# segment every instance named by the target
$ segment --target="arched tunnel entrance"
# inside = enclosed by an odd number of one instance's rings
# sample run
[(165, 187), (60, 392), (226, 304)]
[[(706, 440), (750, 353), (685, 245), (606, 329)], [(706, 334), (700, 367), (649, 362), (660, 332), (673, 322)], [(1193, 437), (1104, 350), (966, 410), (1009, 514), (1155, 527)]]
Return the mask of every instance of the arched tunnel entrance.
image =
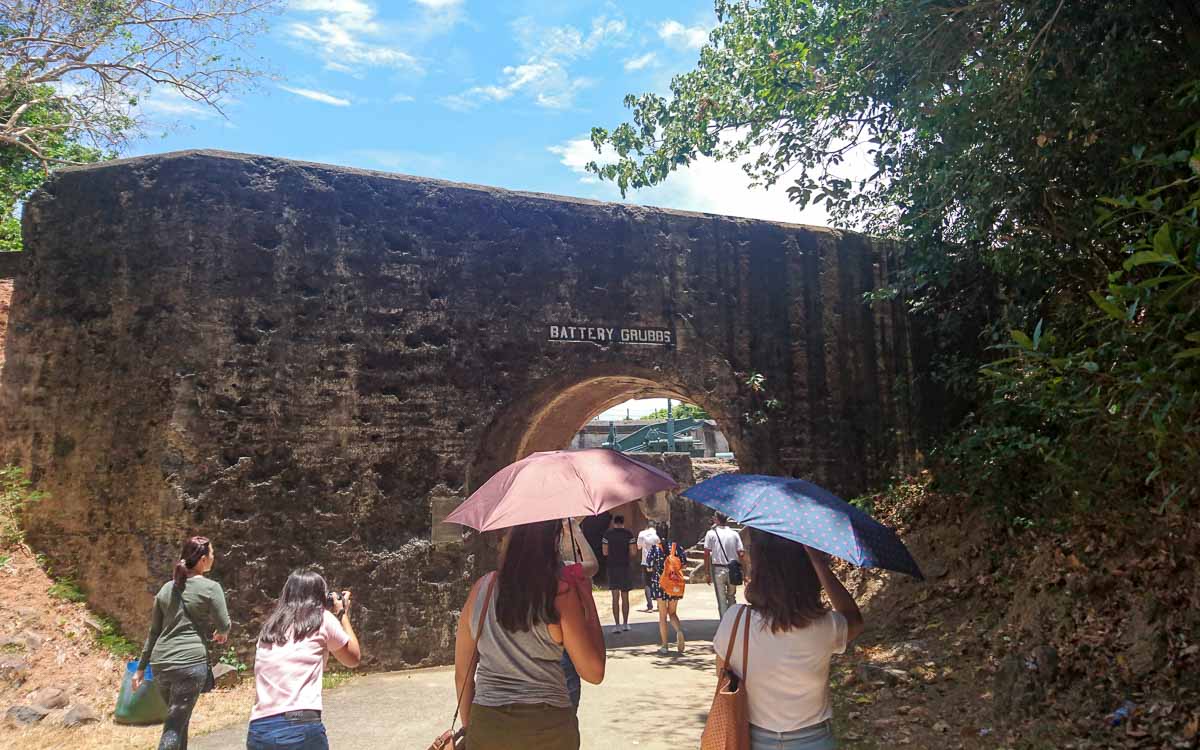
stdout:
[[(709, 525), (710, 511), (680, 496), (680, 492), (710, 475), (739, 469), (738, 457), (743, 448), (739, 424), (728, 403), (672, 382), (663, 372), (639, 373), (627, 371), (577, 376), (556, 390), (536, 389), (529, 399), (505, 410), (489, 428), (470, 476), (470, 491), (488, 479), (494, 471), (535, 452), (599, 446), (607, 443), (608, 420), (595, 421), (595, 417), (628, 401), (657, 398), (698, 406), (709, 418), (680, 422), (680, 426), (696, 424), (693, 433), (709, 433), (707, 449), (691, 450), (692, 438), (681, 438), (674, 450), (662, 439), (638, 446), (637, 434), (655, 430), (665, 436), (663, 420), (636, 421), (611, 430), (619, 437), (629, 434), (633, 439), (625, 441), (635, 458), (670, 473), (679, 484), (678, 490), (638, 500), (610, 513), (580, 521), (592, 549), (599, 552), (601, 537), (615, 514), (623, 515), (627, 528), (641, 530), (648, 521), (668, 523), (673, 537), (689, 547), (698, 542)], [(489, 559), (499, 546), (499, 534), (485, 540), (481, 552)], [(462, 531), (458, 526), (435, 530), (435, 537), (451, 541)], [(453, 508), (448, 504), (438, 514), (441, 518)], [(603, 559), (598, 581), (605, 578)], [(732, 389), (733, 372), (726, 374)]]

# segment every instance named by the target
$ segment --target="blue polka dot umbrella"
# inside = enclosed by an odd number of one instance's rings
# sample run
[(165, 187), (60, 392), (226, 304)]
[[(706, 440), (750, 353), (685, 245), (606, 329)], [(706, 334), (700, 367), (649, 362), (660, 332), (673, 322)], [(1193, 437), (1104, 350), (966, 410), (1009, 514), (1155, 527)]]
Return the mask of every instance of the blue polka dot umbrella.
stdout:
[(861, 567), (878, 567), (907, 574), (920, 580), (924, 579), (914, 559), (893, 530), (823, 488), (804, 480), (762, 475), (722, 474), (704, 481), (684, 491), (682, 495), (728, 516), (738, 523), (792, 540), (833, 555)]

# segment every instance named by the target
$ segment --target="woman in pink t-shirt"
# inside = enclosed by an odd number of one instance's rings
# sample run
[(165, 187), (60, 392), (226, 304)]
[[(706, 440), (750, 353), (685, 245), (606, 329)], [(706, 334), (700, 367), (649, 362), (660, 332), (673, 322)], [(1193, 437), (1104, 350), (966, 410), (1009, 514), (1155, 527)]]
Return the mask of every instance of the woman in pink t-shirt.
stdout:
[[(264, 624), (258, 639), (255, 660), (256, 703), (252, 711), (247, 740), (247, 750), (327, 750), (329, 746), (322, 720), (322, 680), (327, 653), (331, 653), (345, 666), (355, 668), (361, 660), (361, 650), (349, 620), (350, 591), (328, 594), (325, 579), (315, 572), (301, 569), (290, 574), (274, 610)], [(332, 605), (332, 612), (326, 609), (327, 601)]]

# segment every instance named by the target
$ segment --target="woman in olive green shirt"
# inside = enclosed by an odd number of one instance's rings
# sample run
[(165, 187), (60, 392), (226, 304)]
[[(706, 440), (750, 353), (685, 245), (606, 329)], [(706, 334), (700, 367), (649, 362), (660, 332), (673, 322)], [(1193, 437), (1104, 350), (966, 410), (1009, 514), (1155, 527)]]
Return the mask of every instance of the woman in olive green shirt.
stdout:
[(169, 708), (158, 750), (186, 750), (188, 729), (191, 714), (206, 682), (209, 668), (205, 639), (224, 644), (231, 626), (224, 594), (221, 585), (203, 576), (214, 566), (215, 550), (208, 538), (196, 536), (186, 540), (172, 580), (164, 584), (156, 595), (149, 633), (133, 681), (134, 690), (140, 688), (147, 663), (152, 667), (155, 683)]

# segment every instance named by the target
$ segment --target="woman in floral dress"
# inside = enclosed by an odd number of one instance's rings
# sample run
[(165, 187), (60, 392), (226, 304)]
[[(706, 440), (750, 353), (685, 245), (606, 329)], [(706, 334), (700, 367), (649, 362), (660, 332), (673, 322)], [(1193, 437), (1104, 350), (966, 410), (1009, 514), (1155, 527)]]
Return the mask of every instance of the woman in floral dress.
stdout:
[(661, 541), (659, 545), (650, 549), (647, 556), (647, 562), (651, 572), (650, 579), (650, 591), (652, 598), (660, 602), (658, 607), (659, 619), (660, 643), (659, 654), (665, 655), (670, 653), (668, 634), (668, 617), (676, 632), (676, 647), (679, 654), (684, 654), (686, 640), (677, 611), (678, 600), (683, 597), (673, 597), (666, 594), (661, 587), (660, 580), (664, 570), (665, 563), (673, 544), (682, 563), (687, 564), (686, 552), (683, 545), (675, 543), (668, 535), (669, 529), (666, 523), (658, 523), (656, 530)]

